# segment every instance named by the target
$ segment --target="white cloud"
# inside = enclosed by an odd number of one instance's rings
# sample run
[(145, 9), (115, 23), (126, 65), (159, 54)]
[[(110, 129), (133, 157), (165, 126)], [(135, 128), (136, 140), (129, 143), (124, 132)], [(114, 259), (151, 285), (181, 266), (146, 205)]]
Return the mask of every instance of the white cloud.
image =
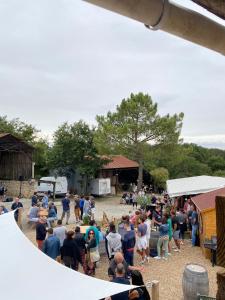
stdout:
[[(104, 114), (109, 110), (115, 109), (122, 99), (128, 97), (130, 93), (142, 91), (151, 95), (154, 101), (158, 102), (159, 112), (163, 114), (185, 112), (182, 136), (213, 136), (224, 133), (225, 121), (223, 114), (225, 106), (224, 102), (225, 96), (224, 82), (225, 74), (225, 62), (224, 57), (216, 53), (160, 31), (154, 32), (146, 29), (143, 24), (128, 19), (91, 5), (81, 1), (65, 0), (53, 1), (8, 0), (0, 2), (0, 37), (1, 41), (0, 58), (0, 92), (1, 114), (6, 114), (10, 118), (18, 117), (22, 120), (33, 124), (43, 131), (50, 134), (64, 121), (74, 122), (82, 119), (90, 124), (94, 124), (96, 114)], [(186, 4), (191, 1), (179, 1)]]

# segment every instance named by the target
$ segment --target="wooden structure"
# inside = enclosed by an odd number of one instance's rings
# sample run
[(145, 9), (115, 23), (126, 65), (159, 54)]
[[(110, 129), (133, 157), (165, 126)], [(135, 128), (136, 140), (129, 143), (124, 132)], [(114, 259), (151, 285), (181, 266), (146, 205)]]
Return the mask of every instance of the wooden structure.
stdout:
[(104, 165), (100, 171), (99, 173), (99, 177), (102, 178), (110, 178), (111, 180), (111, 187), (112, 193), (118, 194), (117, 193), (118, 191), (120, 186), (125, 185), (129, 186), (128, 185), (132, 183), (136, 183), (137, 182), (138, 174), (138, 170), (139, 164), (135, 161), (129, 159), (124, 156), (120, 155), (110, 156), (111, 161)]
[(155, 280), (153, 280), (152, 283), (152, 300), (159, 300), (159, 281)]
[(217, 223), (216, 221), (217, 227), (217, 265), (223, 268), (217, 272), (217, 279), (218, 289), (216, 299), (219, 300), (224, 300), (225, 298), (225, 250), (224, 252), (225, 246), (225, 233), (224, 235), (225, 229), (225, 197), (223, 196), (217, 196), (216, 199), (216, 215)]
[(217, 190), (199, 195), (192, 198), (193, 203), (196, 205), (197, 210), (199, 217), (199, 223), (200, 241), (200, 245), (205, 256), (205, 257), (210, 258), (211, 254), (209, 249), (205, 249), (204, 245), (204, 241), (207, 240), (211, 240), (211, 237), (217, 235), (217, 223), (215, 203), (216, 196), (221, 196), (225, 195), (225, 188), (222, 188)]
[(217, 196), (216, 199), (216, 212), (217, 222), (216, 220), (217, 228), (217, 265), (222, 267), (225, 268), (225, 195), (223, 196)]
[(6, 133), (1, 133), (0, 136), (0, 179), (5, 180), (21, 180), (19, 181), (27, 180), (32, 178), (32, 170), (33, 166), (32, 161), (34, 148), (27, 143), (10, 134)]

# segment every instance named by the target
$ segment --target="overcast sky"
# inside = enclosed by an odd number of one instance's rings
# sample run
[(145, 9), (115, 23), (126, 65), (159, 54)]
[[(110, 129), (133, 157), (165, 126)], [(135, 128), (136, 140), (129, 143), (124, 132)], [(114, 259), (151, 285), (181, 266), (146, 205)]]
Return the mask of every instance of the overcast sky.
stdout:
[[(158, 104), (160, 114), (185, 112), (182, 134), (185, 141), (195, 142), (202, 145), (225, 148), (225, 57), (214, 52), (160, 31), (150, 31), (142, 24), (132, 20), (94, 6), (80, 0), (9, 0), (0, 2), (0, 99), (1, 115), (7, 115), (9, 119), (17, 117), (26, 122), (33, 124), (45, 134), (51, 135), (61, 123), (65, 121), (74, 122), (82, 119), (90, 124), (94, 124), (96, 114), (105, 114), (110, 110), (114, 110), (117, 104), (132, 93), (143, 92), (151, 95)], [(187, 0), (177, 1), (183, 4), (198, 7)]]

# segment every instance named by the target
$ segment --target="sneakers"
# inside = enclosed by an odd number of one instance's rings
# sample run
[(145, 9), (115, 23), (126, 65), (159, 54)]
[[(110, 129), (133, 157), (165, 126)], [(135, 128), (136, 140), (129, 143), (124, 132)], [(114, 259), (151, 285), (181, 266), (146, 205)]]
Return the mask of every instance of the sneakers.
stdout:
[(159, 260), (162, 258), (160, 256), (156, 256), (155, 258), (154, 256), (154, 259)]
[(167, 257), (163, 257), (163, 260), (167, 260), (168, 258)]
[(168, 256), (171, 256), (173, 254), (169, 253), (168, 252)]
[(150, 259), (150, 257), (145, 256), (144, 261), (145, 262), (147, 262), (148, 263)]
[(181, 250), (177, 248), (173, 250), (175, 251), (173, 252), (181, 252)]

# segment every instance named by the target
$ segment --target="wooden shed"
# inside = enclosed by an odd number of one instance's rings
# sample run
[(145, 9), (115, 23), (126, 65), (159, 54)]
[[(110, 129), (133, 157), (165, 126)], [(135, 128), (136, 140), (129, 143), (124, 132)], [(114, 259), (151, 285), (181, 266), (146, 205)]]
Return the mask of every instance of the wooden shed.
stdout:
[(32, 178), (33, 160), (32, 162), (34, 148), (27, 143), (9, 133), (0, 133), (0, 180), (27, 180)]
[(118, 190), (131, 184), (136, 182), (138, 177), (138, 170), (139, 164), (135, 161), (131, 160), (124, 156), (120, 155), (116, 155), (109, 157), (110, 161), (111, 162), (109, 162), (103, 166), (99, 173), (99, 177), (102, 178), (110, 178), (111, 180), (111, 188), (112, 194), (117, 194)]
[(200, 245), (205, 256), (205, 257), (210, 258), (210, 250), (204, 248), (204, 241), (206, 240), (210, 240), (212, 236), (216, 236), (216, 215), (215, 202), (216, 196), (225, 196), (225, 188), (221, 188), (216, 190), (199, 195), (192, 198), (193, 203), (196, 205), (197, 210), (199, 217), (199, 223), (200, 241)]

